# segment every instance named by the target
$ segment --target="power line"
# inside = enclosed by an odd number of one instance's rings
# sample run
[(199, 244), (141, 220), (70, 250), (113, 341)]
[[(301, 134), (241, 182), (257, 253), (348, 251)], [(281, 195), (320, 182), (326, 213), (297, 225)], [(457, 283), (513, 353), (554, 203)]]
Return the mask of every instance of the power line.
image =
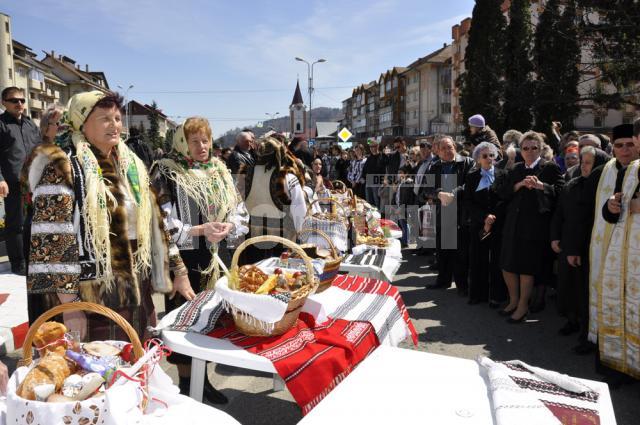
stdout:
[[(221, 94), (244, 93), (258, 93), (281, 92), (288, 92), (292, 90), (290, 89), (221, 89), (199, 90), (165, 90), (145, 91), (131, 90), (138, 94)], [(355, 86), (334, 86), (330, 87), (320, 87), (314, 89), (331, 90), (352, 88)]]

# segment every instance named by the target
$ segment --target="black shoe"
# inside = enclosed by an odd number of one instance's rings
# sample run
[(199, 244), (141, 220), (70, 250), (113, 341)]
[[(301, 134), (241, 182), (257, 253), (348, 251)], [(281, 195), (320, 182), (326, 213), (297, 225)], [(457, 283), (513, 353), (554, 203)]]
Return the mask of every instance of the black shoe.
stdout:
[(228, 398), (222, 393), (214, 388), (207, 378), (205, 382), (203, 394), (203, 399), (207, 401), (212, 404), (228, 404)]
[[(203, 392), (203, 400), (204, 400), (212, 404), (225, 404), (229, 402), (226, 396), (214, 388), (207, 378), (205, 380)], [(179, 377), (179, 386), (181, 394), (189, 396), (190, 388), (190, 377)]]
[(20, 264), (14, 266), (13, 264), (11, 267), (11, 269), (12, 273), (17, 275), (24, 276), (26, 275), (26, 267), (24, 263), (20, 263)]
[(536, 313), (540, 312), (544, 310), (546, 305), (544, 301), (539, 302), (535, 303), (530, 307), (529, 311), (532, 313)]
[(580, 327), (579, 327), (578, 323), (568, 321), (561, 329), (559, 329), (558, 333), (563, 336), (567, 336), (572, 334), (578, 332)]
[(527, 312), (520, 317), (521, 318), (516, 319), (512, 317), (510, 317), (507, 319), (507, 323), (512, 324), (519, 324), (524, 322), (527, 318), (528, 312)]
[(586, 355), (595, 352), (596, 347), (593, 343), (586, 341), (584, 341), (579, 344), (573, 348), (574, 353), (578, 355)]
[(516, 308), (514, 308), (510, 310), (499, 310), (498, 313), (501, 316), (505, 317), (510, 316), (515, 312)]
[(488, 306), (492, 309), (496, 309), (500, 307), (501, 303), (499, 302), (493, 301), (489, 301)]

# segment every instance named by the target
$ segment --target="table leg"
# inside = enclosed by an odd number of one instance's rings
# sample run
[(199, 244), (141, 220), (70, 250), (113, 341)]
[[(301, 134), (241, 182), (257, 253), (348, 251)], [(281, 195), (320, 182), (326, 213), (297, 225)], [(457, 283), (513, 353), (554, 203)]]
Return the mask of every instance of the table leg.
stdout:
[(190, 385), (190, 397), (199, 402), (202, 402), (203, 394), (204, 382), (206, 371), (206, 362), (207, 361), (195, 358), (192, 358), (191, 372)]
[(276, 391), (281, 391), (285, 389), (285, 384), (282, 378), (277, 374), (273, 374), (273, 390)]

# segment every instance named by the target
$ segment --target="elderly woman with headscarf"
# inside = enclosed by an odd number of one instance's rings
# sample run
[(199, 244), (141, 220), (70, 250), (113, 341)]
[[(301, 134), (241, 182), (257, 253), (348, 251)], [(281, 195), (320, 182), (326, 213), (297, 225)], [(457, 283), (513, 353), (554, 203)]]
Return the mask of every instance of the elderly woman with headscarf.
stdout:
[[(276, 134), (258, 140), (256, 165), (247, 171), (245, 179), (245, 203), (250, 216), (250, 237), (265, 235), (279, 236), (291, 240), (296, 240), (297, 233), (301, 230), (308, 206), (304, 190), (305, 178), (295, 156), (290, 153), (286, 147), (284, 137)], [(281, 247), (270, 244), (258, 244), (247, 247), (242, 258), (243, 263), (253, 263), (262, 259), (280, 255), (282, 251)]]
[[(130, 323), (142, 338), (147, 338), (147, 326), (155, 326), (156, 319), (151, 292), (185, 291), (189, 286), (186, 269), (175, 246), (170, 244), (162, 219), (161, 212), (151, 188), (148, 174), (142, 162), (121, 140), (122, 123), (121, 118), (122, 96), (93, 91), (76, 94), (69, 100), (67, 123), (69, 130), (59, 141), (60, 145), (44, 144), (35, 149), (28, 175), (29, 190), (33, 193), (33, 213), (27, 286), (29, 294), (40, 294), (52, 304), (86, 301), (103, 305), (117, 311)], [(63, 318), (68, 328), (91, 340), (122, 339), (127, 338), (119, 327), (100, 316), (77, 311), (64, 313)], [(169, 270), (174, 272), (173, 286)]]
[(558, 199), (558, 203), (552, 219), (550, 229), (551, 247), (558, 256), (558, 280), (557, 284), (558, 292), (557, 300), (560, 313), (567, 318), (567, 323), (558, 331), (562, 335), (569, 335), (579, 331), (579, 344), (575, 349), (578, 353), (587, 351), (591, 346), (587, 343), (589, 294), (588, 289), (588, 270), (589, 228), (584, 226), (583, 216), (587, 213), (581, 205), (584, 194), (585, 182), (593, 169), (604, 164), (609, 160), (609, 156), (600, 150), (590, 146), (584, 146), (580, 153), (580, 169), (581, 175), (570, 180), (564, 187)]
[(469, 304), (475, 304), (489, 301), (490, 307), (495, 308), (506, 299), (505, 287), (499, 263), (501, 240), (501, 231), (504, 220), (505, 206), (503, 201), (498, 194), (498, 188), (502, 185), (507, 174), (506, 170), (497, 168), (498, 150), (492, 143), (482, 142), (473, 150), (473, 158), (477, 165), (468, 172), (462, 198), (470, 233), (470, 269)]
[(564, 184), (561, 171), (556, 164), (541, 157), (544, 141), (541, 134), (530, 131), (524, 134), (520, 142), (520, 148), (524, 162), (516, 164), (510, 172), (500, 190), (501, 195), (508, 203), (503, 232), (501, 255), (501, 266), (509, 295), (509, 304), (501, 311), (502, 315), (510, 316), (509, 323), (522, 323), (528, 314), (530, 299), (536, 277), (544, 274), (546, 265), (550, 263), (548, 241), (550, 219), (555, 206), (557, 196)]
[[(176, 129), (172, 142), (172, 149), (166, 157), (153, 164), (150, 175), (165, 216), (165, 222), (173, 241), (177, 244), (182, 258), (188, 270), (189, 280), (195, 287), (196, 292), (213, 287), (219, 275), (218, 243), (225, 238), (235, 239), (248, 232), (247, 224), (248, 218), (244, 205), (237, 191), (231, 174), (224, 162), (212, 155), (212, 132), (208, 121), (200, 117), (190, 117)], [(180, 390), (186, 394), (190, 386), (190, 375), (191, 357), (175, 354), (167, 359), (178, 366)], [(185, 296), (165, 297), (165, 311), (173, 310), (194, 297), (194, 291), (190, 287)], [(206, 378), (203, 396), (212, 403), (226, 403), (226, 397), (215, 389)]]

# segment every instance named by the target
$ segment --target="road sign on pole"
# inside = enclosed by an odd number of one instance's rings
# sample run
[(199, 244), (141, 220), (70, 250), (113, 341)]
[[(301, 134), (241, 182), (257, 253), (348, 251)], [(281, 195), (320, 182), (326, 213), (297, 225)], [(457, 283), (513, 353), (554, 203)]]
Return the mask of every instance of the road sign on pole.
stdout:
[(345, 126), (338, 134), (339, 139), (343, 142), (345, 142), (350, 139), (353, 135)]

